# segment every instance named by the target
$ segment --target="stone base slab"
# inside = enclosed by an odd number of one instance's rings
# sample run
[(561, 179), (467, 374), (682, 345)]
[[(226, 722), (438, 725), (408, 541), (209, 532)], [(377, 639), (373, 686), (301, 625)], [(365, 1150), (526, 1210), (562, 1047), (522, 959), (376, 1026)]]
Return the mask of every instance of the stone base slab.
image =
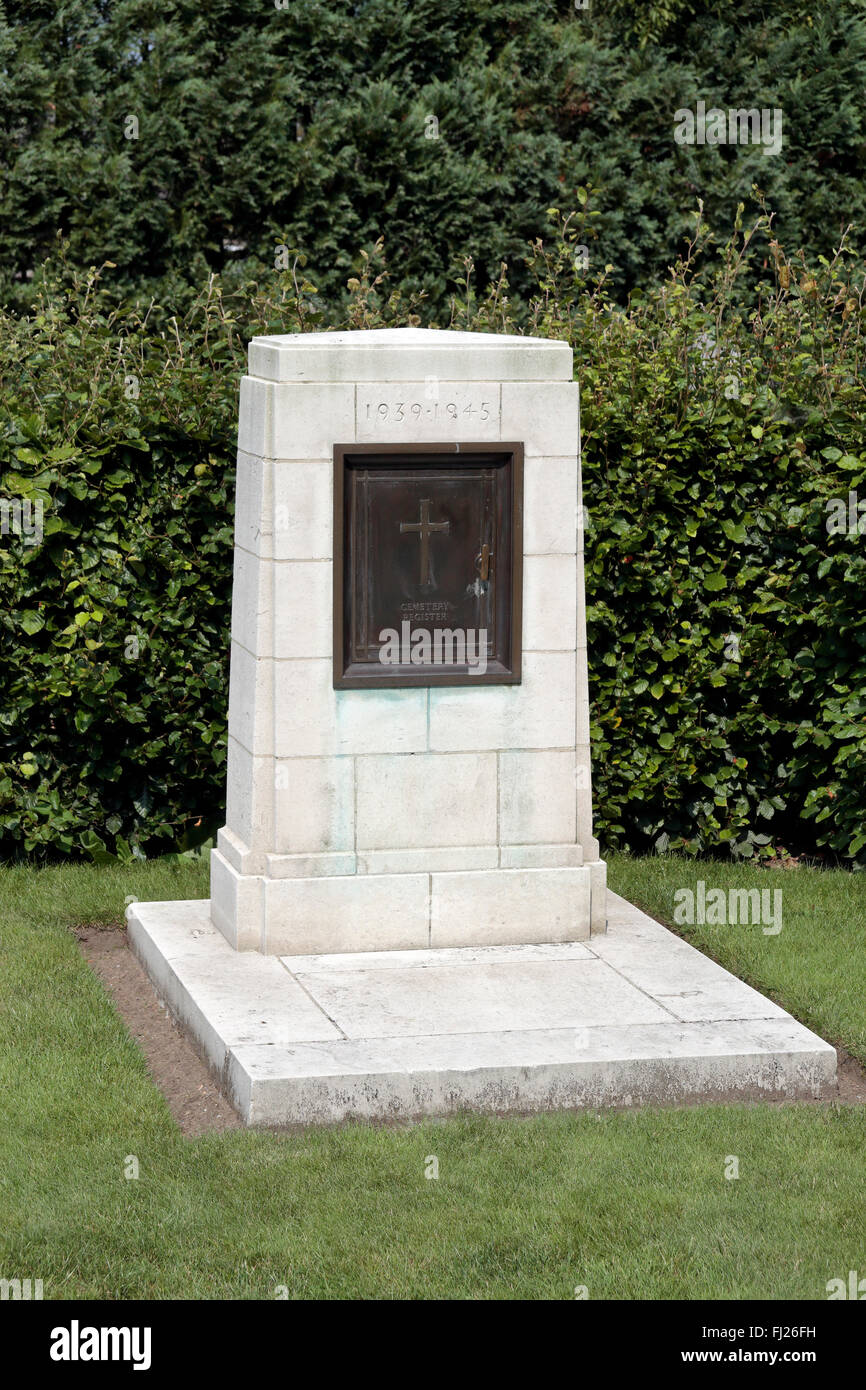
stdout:
[(129, 941), (164, 1000), (221, 1079), (246, 1124), (281, 1125), (446, 1115), (468, 1110), (489, 1113), (745, 1098), (816, 1098), (834, 1093), (836, 1051), (774, 1004), (616, 895), (607, 894), (608, 933), (582, 941), (281, 957), (233, 950), (211, 921), (209, 901), (137, 902), (128, 911)]

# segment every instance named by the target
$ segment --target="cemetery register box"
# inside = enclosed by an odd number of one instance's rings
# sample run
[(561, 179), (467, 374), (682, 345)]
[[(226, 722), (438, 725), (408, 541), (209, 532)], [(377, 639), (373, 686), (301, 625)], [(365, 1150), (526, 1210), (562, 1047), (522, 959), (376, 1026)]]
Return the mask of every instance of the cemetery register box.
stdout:
[[(334, 687), (452, 685), (519, 681), (522, 596), (522, 445), (487, 445), (467, 444), (337, 445), (334, 452)], [(384, 661), (383, 632), (397, 634), (395, 661)], [(466, 661), (466, 634), (474, 657), (484, 656), (473, 666)]]

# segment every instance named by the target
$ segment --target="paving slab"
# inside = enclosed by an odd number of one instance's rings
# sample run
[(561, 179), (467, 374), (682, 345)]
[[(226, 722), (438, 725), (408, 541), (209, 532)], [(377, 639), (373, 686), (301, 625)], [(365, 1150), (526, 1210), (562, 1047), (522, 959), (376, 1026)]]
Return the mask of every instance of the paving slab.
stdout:
[(129, 940), (161, 996), (219, 1076), (247, 1125), (274, 1125), (413, 1118), (471, 1110), (489, 1113), (746, 1098), (811, 1099), (834, 1093), (836, 1050), (781, 1009), (617, 895), (608, 893), (608, 933), (579, 942), (278, 957), (234, 950), (211, 922), (209, 901), (137, 902), (128, 911)]

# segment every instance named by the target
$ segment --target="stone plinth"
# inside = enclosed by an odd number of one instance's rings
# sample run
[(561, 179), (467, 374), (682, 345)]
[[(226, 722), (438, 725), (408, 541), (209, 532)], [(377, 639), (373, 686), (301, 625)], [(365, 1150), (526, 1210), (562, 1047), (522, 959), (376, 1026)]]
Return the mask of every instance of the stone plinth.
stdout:
[[(211, 919), (234, 948), (282, 955), (574, 941), (604, 930), (605, 869), (592, 834), (588, 704), (579, 491), (579, 393), (567, 344), (519, 337), (401, 329), (256, 338), (241, 387), (230, 687), (227, 816), (211, 861)], [(520, 683), (375, 689), (334, 689), (334, 667), (335, 445), (469, 446), (505, 441), (522, 446), (522, 665)]]

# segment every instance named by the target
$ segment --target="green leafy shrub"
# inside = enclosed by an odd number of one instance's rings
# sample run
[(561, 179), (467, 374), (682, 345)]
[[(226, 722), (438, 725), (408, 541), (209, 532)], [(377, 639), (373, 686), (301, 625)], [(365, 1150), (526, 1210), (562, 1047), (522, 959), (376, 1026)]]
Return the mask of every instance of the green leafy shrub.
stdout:
[(104, 853), (108, 842), (122, 855), (183, 846), (207, 835), (220, 816), (214, 774), (224, 760), (226, 659), (225, 630), (231, 587), (232, 472), (226, 465), (233, 426), (230, 402), (236, 379), (212, 300), (201, 308), (199, 341), (150, 337), (143, 322), (124, 323), (103, 304), (96, 273), (51, 283), (31, 319), (4, 322), (0, 336), (0, 375), (6, 408), (2, 432), (3, 494), (44, 508), (41, 545), (9, 530), (0, 547), (4, 601), (2, 617), (3, 707), (0, 711), (0, 845), (5, 854)]
[[(576, 247), (596, 244), (592, 193), (581, 188), (577, 215), (553, 217), (552, 236), (532, 243), (522, 273), (535, 288), (525, 308), (514, 306), (507, 267), (477, 292), (470, 256), (441, 326), (538, 333), (570, 340), (582, 389), (594, 776), (598, 831), (605, 845), (770, 857), (785, 852), (831, 855), (866, 863), (862, 801), (866, 762), (866, 620), (862, 608), (865, 537), (827, 524), (865, 481), (863, 279), (846, 247), (814, 265), (785, 253), (765, 212), (718, 248), (700, 216), (689, 249), (662, 285), (617, 306), (607, 270), (588, 277)], [(321, 299), (296, 252), (280, 275), (228, 291), (215, 278), (177, 318), (158, 305), (121, 313), (105, 283), (113, 267), (83, 275), (56, 262), (29, 317), (0, 316), (0, 496), (45, 504), (42, 544), (7, 534), (0, 543), (4, 603), (0, 628), (0, 855), (148, 854), (192, 846), (222, 822), (223, 804), (234, 449), (238, 384), (250, 335), (334, 326), (369, 327), (437, 319), (424, 304), (390, 285), (380, 244), (358, 259), (345, 308)], [(745, 309), (737, 284), (747, 275), (759, 286), (756, 307)]]
[[(834, 852), (864, 862), (863, 784), (866, 777), (866, 623), (861, 600), (866, 572), (866, 536), (828, 531), (829, 519), (860, 485), (865, 508), (863, 278), (845, 248), (810, 270), (802, 255), (789, 262), (764, 212), (745, 233), (739, 223), (711, 275), (704, 269), (710, 236), (701, 218), (687, 254), (659, 289), (634, 297), (625, 313), (610, 302), (602, 276), (588, 297), (575, 279), (573, 246), (588, 235), (585, 223), (564, 223), (558, 249), (535, 248), (543, 294), (532, 327), (573, 341), (582, 393), (586, 506), (589, 512), (587, 579), (596, 792), (600, 833), (607, 844), (773, 856), (783, 848), (801, 853)], [(738, 306), (737, 283), (757, 245), (769, 247), (771, 273), (748, 314)]]

